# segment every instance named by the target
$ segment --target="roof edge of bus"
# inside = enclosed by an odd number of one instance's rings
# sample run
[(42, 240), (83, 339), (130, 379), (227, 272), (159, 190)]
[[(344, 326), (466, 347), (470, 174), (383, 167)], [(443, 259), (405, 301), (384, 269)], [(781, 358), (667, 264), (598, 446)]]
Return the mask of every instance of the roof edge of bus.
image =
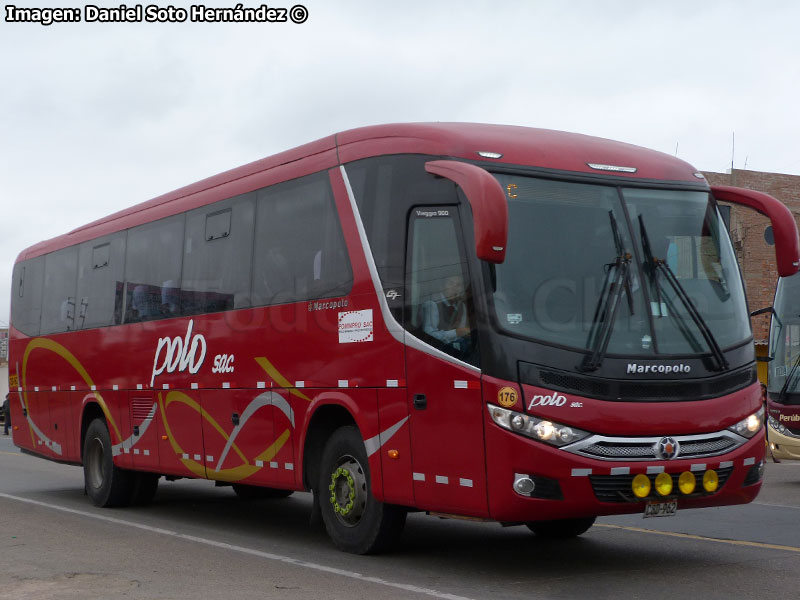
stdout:
[(502, 155), (498, 162), (517, 164), (558, 171), (597, 174), (602, 172), (590, 165), (622, 167), (631, 170), (605, 171), (624, 177), (698, 184), (698, 171), (693, 165), (673, 155), (633, 144), (585, 134), (515, 125), (449, 122), (400, 123), (369, 126), (347, 130), (336, 135), (337, 145), (342, 163), (375, 154), (389, 154), (401, 151), (407, 146), (402, 140), (423, 140), (429, 153), (446, 155), (471, 160), (493, 160), (481, 157), (477, 152), (490, 152)]
[[(629, 178), (698, 183), (694, 167), (676, 157), (640, 146), (584, 134), (514, 125), (451, 122), (409, 122), (366, 126), (342, 131), (220, 173), (113, 213), (55, 237), (41, 241), (23, 250), (17, 259), (32, 258), (82, 241), (92, 229), (111, 233), (113, 223), (134, 215), (241, 179), (329, 152), (337, 152), (336, 163), (342, 164), (365, 157), (409, 152), (414, 153), (440, 155), (471, 160), (484, 160), (477, 153), (481, 151), (502, 153), (502, 162), (570, 172), (599, 174), (588, 164), (593, 161), (612, 166), (636, 167), (636, 173), (629, 173)], [(627, 176), (624, 172), (615, 175)]]

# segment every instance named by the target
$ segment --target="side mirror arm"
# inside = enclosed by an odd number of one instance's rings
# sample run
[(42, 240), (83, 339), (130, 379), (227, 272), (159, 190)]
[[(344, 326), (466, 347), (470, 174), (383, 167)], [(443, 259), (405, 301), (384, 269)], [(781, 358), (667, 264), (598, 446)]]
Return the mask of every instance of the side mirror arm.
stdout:
[(800, 267), (800, 245), (797, 227), (794, 217), (789, 209), (782, 202), (767, 194), (752, 190), (727, 186), (712, 186), (711, 191), (716, 199), (749, 207), (766, 216), (771, 220), (775, 242), (775, 250), (778, 272), (781, 277), (788, 277), (797, 272)]

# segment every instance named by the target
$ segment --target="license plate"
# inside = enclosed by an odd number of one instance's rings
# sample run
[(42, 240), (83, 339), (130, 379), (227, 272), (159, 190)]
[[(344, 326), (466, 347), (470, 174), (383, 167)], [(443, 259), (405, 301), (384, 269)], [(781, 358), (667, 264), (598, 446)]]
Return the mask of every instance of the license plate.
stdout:
[(677, 500), (671, 500), (663, 502), (650, 502), (646, 504), (643, 516), (643, 518), (656, 517), (663, 517), (674, 516), (677, 511)]

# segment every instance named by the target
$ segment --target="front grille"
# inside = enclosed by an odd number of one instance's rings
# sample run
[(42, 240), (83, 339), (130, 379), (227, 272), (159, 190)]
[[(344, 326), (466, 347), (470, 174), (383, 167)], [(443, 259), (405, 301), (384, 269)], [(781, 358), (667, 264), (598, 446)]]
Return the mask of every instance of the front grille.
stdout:
[[(664, 459), (655, 452), (661, 437), (636, 438), (614, 437), (595, 435), (562, 449), (584, 456), (601, 460), (650, 461)], [(747, 440), (728, 431), (688, 436), (673, 436), (674, 440), (678, 442), (679, 450), (678, 455), (671, 458), (693, 459), (697, 458), (701, 459), (720, 455), (733, 450), (743, 444)]]
[[(666, 498), (656, 495), (655, 490), (655, 475), (648, 475), (653, 489), (649, 497), (641, 499), (636, 497), (632, 491), (632, 482), (635, 475), (590, 475), (589, 478), (596, 498), (601, 502), (620, 503), (638, 502), (656, 499), (664, 500)], [(716, 470), (719, 480), (718, 488), (715, 492), (709, 493), (702, 488), (702, 473), (696, 473), (697, 487), (695, 491), (687, 496), (678, 492), (678, 483), (679, 473), (671, 473), (675, 492), (671, 497), (691, 498), (708, 496), (722, 489), (733, 470), (733, 466)]]

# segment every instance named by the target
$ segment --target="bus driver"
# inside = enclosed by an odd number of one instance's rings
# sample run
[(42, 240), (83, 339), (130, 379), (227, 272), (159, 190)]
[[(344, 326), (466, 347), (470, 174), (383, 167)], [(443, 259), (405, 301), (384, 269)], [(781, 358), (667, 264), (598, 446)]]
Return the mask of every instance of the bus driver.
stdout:
[(457, 354), (466, 355), (471, 351), (471, 330), (469, 325), (467, 305), (463, 281), (461, 275), (454, 275), (445, 279), (442, 291), (437, 294), (438, 298), (425, 302), (423, 330), (429, 335), (435, 338), (444, 344), (456, 350)]

